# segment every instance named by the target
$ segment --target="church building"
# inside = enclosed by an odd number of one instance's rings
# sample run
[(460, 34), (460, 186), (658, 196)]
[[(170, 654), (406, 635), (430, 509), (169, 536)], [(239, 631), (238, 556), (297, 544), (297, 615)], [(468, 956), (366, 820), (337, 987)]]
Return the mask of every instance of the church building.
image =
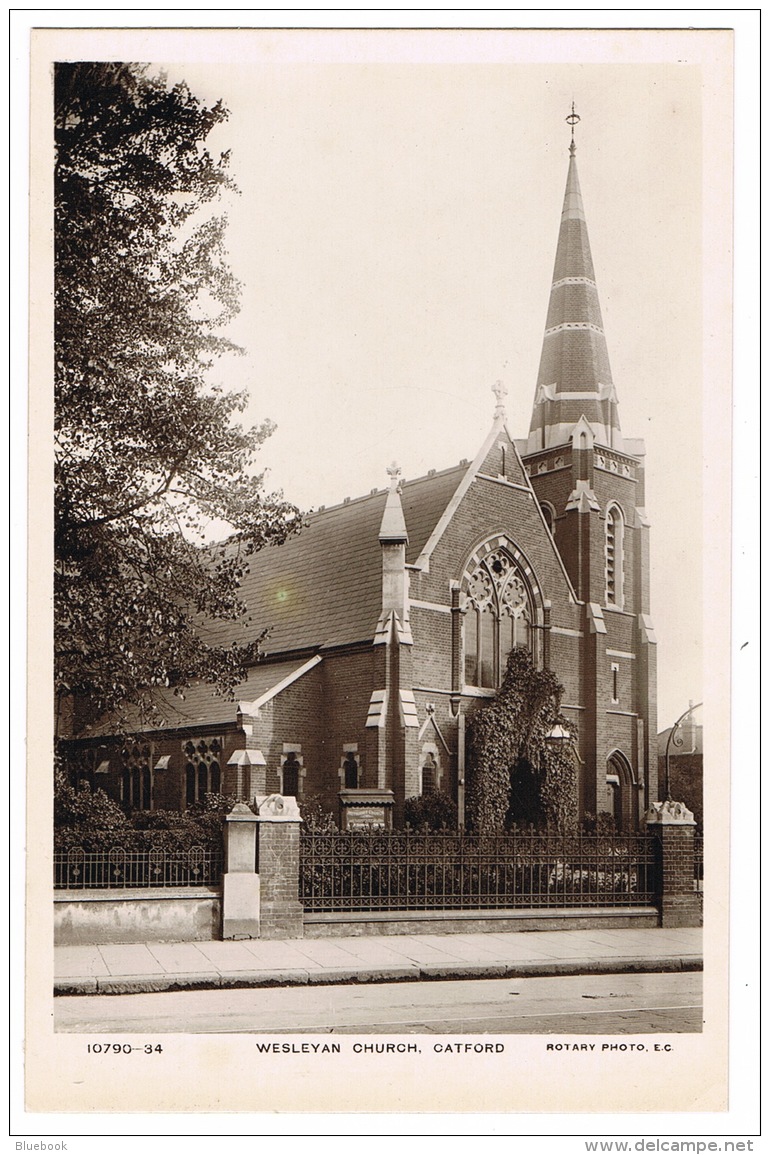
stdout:
[[(491, 428), (471, 459), (408, 481), (391, 465), (388, 486), (313, 513), (301, 533), (254, 556), (241, 592), (256, 630), (269, 629), (260, 659), (230, 702), (201, 684), (168, 699), (165, 720), (123, 742), (112, 742), (107, 730), (83, 732), (76, 743), (92, 783), (133, 809), (180, 809), (215, 791), (245, 799), (276, 792), (319, 803), (339, 820), (341, 809), (392, 797), (393, 821), (401, 821), (405, 799), (439, 790), (453, 797), (463, 815), (466, 766), (466, 722), (498, 688), (511, 646), (527, 646), (536, 665), (552, 669), (565, 689), (561, 708), (577, 728), (578, 814), (611, 812), (621, 828), (634, 830), (657, 797), (656, 648), (649, 606), (650, 544), (644, 494), (645, 445), (621, 431), (580, 187), (573, 138), (530, 429), (523, 438), (508, 426), (500, 383)], [(220, 622), (212, 629), (212, 644), (244, 641), (243, 624)]]

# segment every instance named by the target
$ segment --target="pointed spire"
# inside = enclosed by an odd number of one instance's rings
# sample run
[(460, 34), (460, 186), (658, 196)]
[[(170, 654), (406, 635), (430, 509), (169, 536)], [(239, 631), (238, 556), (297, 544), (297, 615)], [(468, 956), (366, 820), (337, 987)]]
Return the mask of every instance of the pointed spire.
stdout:
[(390, 489), (387, 496), (379, 533), (379, 539), (381, 543), (408, 543), (408, 538), (400, 495), (400, 482), (401, 470), (397, 463), (393, 462), (386, 470), (390, 478)]
[(592, 428), (596, 441), (609, 447), (620, 442), (617, 402), (609, 361), (577, 169), (574, 129), (580, 119), (572, 104), (572, 113), (566, 118), (571, 127), (570, 155), (543, 347), (538, 375), (528, 446), (530, 452), (569, 441), (571, 430), (583, 415)]

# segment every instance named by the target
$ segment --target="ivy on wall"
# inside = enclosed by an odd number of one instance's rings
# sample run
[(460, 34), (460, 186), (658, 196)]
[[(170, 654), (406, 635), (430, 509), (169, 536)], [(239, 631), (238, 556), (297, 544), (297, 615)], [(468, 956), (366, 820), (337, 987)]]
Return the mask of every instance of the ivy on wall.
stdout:
[[(520, 647), (512, 650), (508, 658), (504, 680), (496, 697), (478, 711), (471, 721), (469, 729), (470, 748), (467, 811), (470, 825), (480, 833), (498, 833), (516, 824), (547, 825), (561, 830), (574, 827), (577, 821), (577, 784), (575, 760), (571, 750), (576, 728), (561, 714), (560, 705), (563, 688), (551, 670), (535, 668), (527, 650)], [(555, 742), (551, 736), (557, 726), (570, 737)]]

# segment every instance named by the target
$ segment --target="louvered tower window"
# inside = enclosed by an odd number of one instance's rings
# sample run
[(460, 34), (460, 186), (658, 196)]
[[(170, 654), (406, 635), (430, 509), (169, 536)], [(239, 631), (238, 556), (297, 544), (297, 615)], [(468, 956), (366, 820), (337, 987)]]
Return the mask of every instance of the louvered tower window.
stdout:
[(623, 606), (623, 537), (624, 527), (622, 514), (618, 506), (614, 505), (608, 508), (605, 525), (606, 591), (606, 604), (619, 607)]

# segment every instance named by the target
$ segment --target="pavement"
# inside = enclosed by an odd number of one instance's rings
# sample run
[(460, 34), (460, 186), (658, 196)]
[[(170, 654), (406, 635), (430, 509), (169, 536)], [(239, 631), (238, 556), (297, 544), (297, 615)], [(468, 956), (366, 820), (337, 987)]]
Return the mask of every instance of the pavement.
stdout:
[(389, 935), (292, 939), (60, 946), (54, 950), (54, 994), (63, 995), (120, 994), (202, 989), (247, 988), (312, 984), (334, 984), (599, 974), (676, 972), (703, 970), (701, 929), (635, 928), (495, 933)]

